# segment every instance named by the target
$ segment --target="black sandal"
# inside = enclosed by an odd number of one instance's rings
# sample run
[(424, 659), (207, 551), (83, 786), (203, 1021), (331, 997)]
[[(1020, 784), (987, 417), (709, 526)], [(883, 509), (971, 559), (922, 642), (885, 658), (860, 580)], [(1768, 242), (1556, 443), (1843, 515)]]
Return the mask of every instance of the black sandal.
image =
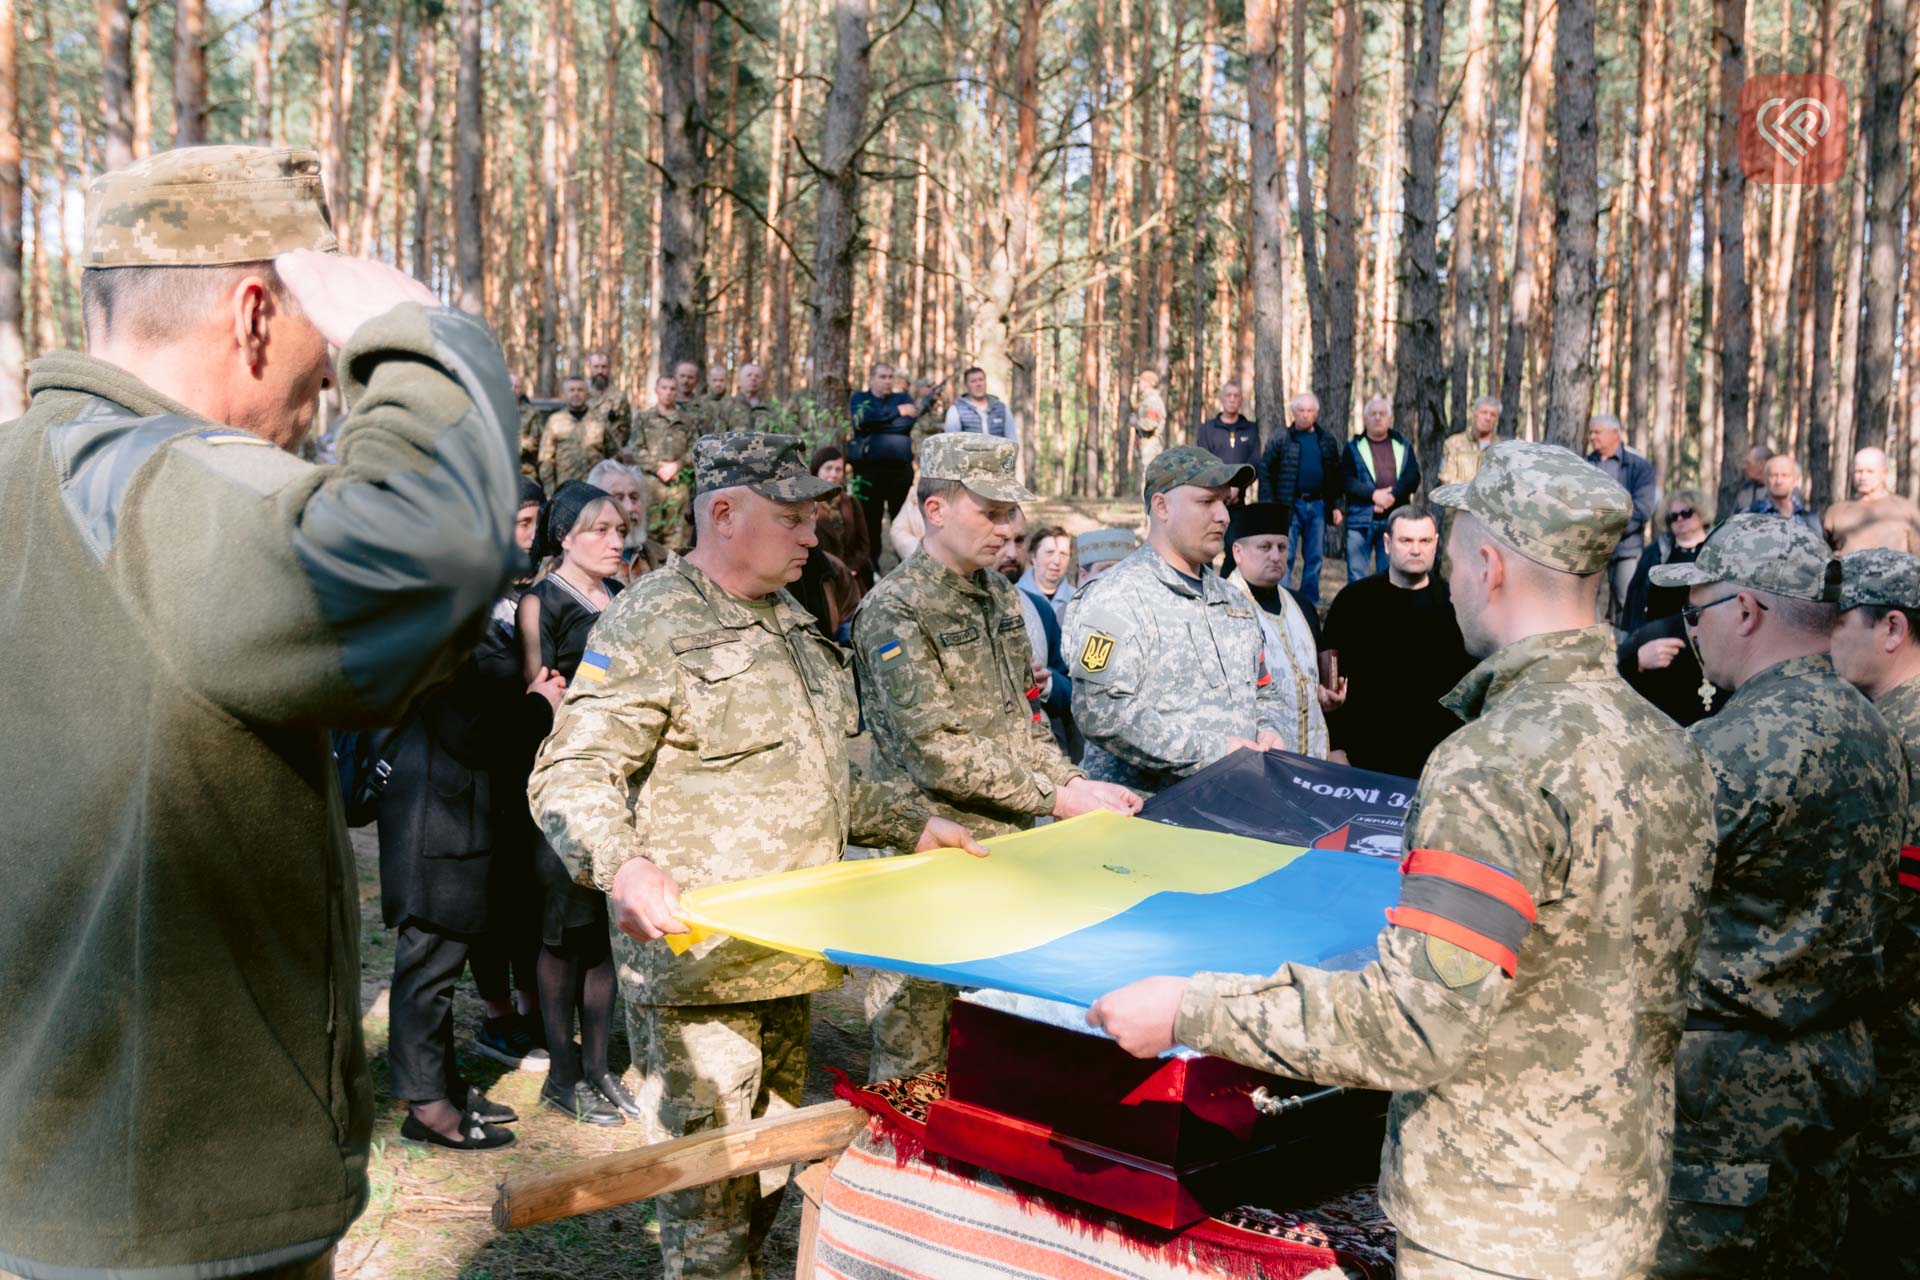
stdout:
[(517, 1140), (510, 1130), (487, 1124), (471, 1115), (463, 1115), (461, 1126), (462, 1138), (456, 1141), (446, 1137), (409, 1113), (401, 1126), (400, 1135), (406, 1141), (433, 1145), (456, 1151), (483, 1151), (500, 1149), (511, 1145)]

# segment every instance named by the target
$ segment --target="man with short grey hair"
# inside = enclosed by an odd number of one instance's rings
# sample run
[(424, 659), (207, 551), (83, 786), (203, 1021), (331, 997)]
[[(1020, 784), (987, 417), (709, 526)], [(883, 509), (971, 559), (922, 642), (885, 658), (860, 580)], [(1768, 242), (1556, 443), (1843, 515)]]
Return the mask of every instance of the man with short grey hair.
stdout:
[(1329, 519), (1337, 529), (1342, 522), (1340, 466), (1341, 444), (1334, 434), (1318, 425), (1320, 406), (1312, 392), (1301, 391), (1291, 399), (1286, 427), (1273, 433), (1256, 467), (1261, 500), (1291, 508), (1287, 572), (1291, 575), (1297, 553), (1301, 567), (1299, 590), (1306, 607), (1317, 608), (1320, 600), (1320, 581), (1326, 529)]
[(1443, 445), (1443, 458), (1439, 480), (1441, 484), (1468, 483), (1477, 472), (1484, 451), (1495, 442), (1502, 405), (1497, 397), (1481, 396), (1474, 404), (1468, 428), (1448, 436)]
[(1258, 422), (1241, 414), (1244, 397), (1240, 382), (1229, 380), (1223, 384), (1219, 398), (1220, 412), (1199, 427), (1195, 443), (1229, 465), (1257, 465), (1261, 455)]
[(1778, 454), (1769, 459), (1764, 467), (1765, 495), (1747, 508), (1747, 513), (1775, 515), (1799, 523), (1817, 536), (1824, 536), (1819, 517), (1802, 503), (1798, 490), (1800, 471), (1794, 458), (1788, 454)]

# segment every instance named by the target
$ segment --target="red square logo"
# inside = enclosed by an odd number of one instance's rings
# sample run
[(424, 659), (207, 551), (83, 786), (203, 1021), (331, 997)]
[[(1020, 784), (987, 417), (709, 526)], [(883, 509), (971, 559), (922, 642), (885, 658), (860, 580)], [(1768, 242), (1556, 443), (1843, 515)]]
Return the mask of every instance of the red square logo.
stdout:
[(1822, 184), (1836, 181), (1845, 171), (1848, 127), (1848, 107), (1845, 87), (1836, 77), (1816, 74), (1753, 75), (1742, 83), (1738, 98), (1737, 142), (1742, 169), (1748, 181), (1764, 184)]

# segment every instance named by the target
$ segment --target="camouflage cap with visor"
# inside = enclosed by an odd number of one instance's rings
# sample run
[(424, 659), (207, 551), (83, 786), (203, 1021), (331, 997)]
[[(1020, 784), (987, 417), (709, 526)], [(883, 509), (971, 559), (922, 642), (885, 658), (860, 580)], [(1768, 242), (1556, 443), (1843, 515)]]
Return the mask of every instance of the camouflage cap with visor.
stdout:
[(204, 267), (263, 261), (294, 250), (337, 251), (317, 155), (312, 150), (245, 146), (200, 146), (158, 152), (94, 179), (86, 194), (83, 266), (90, 268), (139, 267)]
[(1225, 463), (1205, 449), (1190, 444), (1165, 449), (1146, 467), (1142, 499), (1149, 504), (1155, 495), (1182, 486), (1209, 488), (1232, 486), (1245, 489), (1251, 486), (1255, 477), (1254, 469), (1251, 465)]
[(1133, 530), (1115, 527), (1106, 527), (1083, 532), (1074, 538), (1074, 556), (1076, 564), (1083, 569), (1124, 559), (1140, 547), (1140, 539)]
[(1483, 454), (1479, 470), (1470, 483), (1442, 485), (1431, 493), (1434, 505), (1467, 511), (1483, 522), (1496, 540), (1530, 560), (1557, 571), (1583, 575), (1601, 571), (1608, 565), (1632, 515), (1632, 499), (1620, 484), (1563, 446), (1508, 440), (1490, 446)]
[(921, 444), (920, 473), (922, 479), (959, 482), (975, 495), (993, 502), (1026, 503), (1036, 501), (1038, 496), (1019, 481), (1016, 475), (1017, 448), (1013, 441), (974, 432), (951, 432), (929, 437)]
[(1920, 611), (1920, 559), (1907, 553), (1885, 548), (1874, 548), (1855, 552), (1836, 558), (1829, 578), (1837, 578), (1837, 604), (1842, 612), (1866, 605)]
[(1735, 515), (1714, 530), (1691, 563), (1663, 565), (1650, 569), (1650, 581), (1660, 587), (1686, 587), (1724, 582), (1789, 598), (1814, 601), (1832, 598), (1827, 572), (1831, 557), (1825, 541), (1796, 521), (1765, 513)]
[(782, 502), (816, 500), (837, 493), (841, 488), (813, 475), (808, 469), (797, 436), (740, 432), (725, 432), (700, 437), (694, 444), (695, 496), (724, 488), (745, 487), (772, 500)]

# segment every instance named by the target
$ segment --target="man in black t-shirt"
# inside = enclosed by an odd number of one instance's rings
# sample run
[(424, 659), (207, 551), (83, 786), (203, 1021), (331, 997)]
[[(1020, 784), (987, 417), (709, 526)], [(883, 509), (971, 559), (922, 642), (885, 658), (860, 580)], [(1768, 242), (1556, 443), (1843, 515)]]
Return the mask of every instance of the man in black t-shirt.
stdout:
[(1466, 651), (1445, 580), (1433, 572), (1438, 545), (1438, 523), (1427, 508), (1413, 504), (1395, 509), (1387, 519), (1388, 570), (1351, 583), (1334, 598), (1324, 628), (1324, 649), (1337, 653), (1338, 674), (1348, 678), (1347, 702), (1328, 715), (1332, 757), (1361, 767), (1406, 777), (1418, 777), (1433, 749), (1462, 723), (1438, 701), (1476, 664)]

